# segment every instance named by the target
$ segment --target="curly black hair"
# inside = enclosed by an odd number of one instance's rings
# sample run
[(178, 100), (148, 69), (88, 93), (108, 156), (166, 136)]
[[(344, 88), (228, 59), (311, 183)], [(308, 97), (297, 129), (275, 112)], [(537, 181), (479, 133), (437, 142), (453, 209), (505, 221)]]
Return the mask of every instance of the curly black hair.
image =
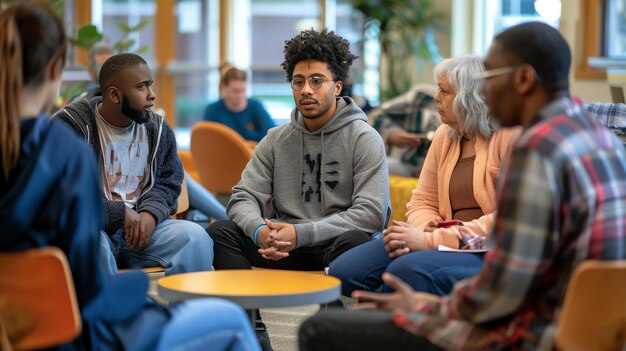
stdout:
[(320, 33), (312, 29), (303, 31), (298, 35), (290, 40), (286, 41), (284, 48), (285, 60), (281, 65), (287, 74), (287, 81), (291, 83), (295, 65), (301, 61), (306, 60), (316, 60), (327, 63), (330, 70), (334, 76), (334, 80), (345, 82), (347, 78), (349, 69), (354, 59), (359, 58), (349, 51), (349, 42), (332, 31), (323, 30)]

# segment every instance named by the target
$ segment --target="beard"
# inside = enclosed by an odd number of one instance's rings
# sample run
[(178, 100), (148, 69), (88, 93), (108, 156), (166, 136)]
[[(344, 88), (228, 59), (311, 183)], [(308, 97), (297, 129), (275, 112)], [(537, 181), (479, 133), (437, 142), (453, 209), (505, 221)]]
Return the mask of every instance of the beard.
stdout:
[(129, 99), (125, 96), (123, 96), (122, 103), (121, 112), (127, 117), (139, 124), (143, 124), (149, 121), (152, 116), (152, 112), (149, 112), (143, 109), (136, 109), (131, 107)]

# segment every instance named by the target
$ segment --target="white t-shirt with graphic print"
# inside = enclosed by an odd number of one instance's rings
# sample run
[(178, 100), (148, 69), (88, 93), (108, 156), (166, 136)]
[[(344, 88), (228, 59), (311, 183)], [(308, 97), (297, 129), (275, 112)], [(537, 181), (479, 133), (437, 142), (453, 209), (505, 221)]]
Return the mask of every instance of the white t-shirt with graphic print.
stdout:
[(128, 207), (133, 208), (143, 189), (146, 185), (150, 175), (149, 150), (149, 144), (146, 126), (133, 122), (127, 127), (116, 127), (107, 122), (100, 114), (97, 105), (96, 110), (96, 120), (102, 153), (103, 167), (101, 168), (102, 174), (102, 184), (105, 197), (109, 200), (122, 200)]

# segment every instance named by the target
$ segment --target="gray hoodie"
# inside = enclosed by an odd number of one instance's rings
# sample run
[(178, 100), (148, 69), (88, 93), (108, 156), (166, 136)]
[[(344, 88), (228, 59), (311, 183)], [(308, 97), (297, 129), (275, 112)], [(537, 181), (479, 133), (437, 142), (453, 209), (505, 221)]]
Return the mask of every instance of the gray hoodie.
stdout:
[(252, 159), (245, 168), (240, 181), (235, 187), (227, 208), (229, 217), (251, 238), (258, 227), (264, 224), (263, 218), (295, 224), (297, 235), (297, 247), (306, 247), (322, 245), (349, 230), (359, 229), (373, 234), (382, 230), (389, 205), (389, 182), (384, 143), (378, 132), (368, 125), (366, 116), (353, 100), (347, 97), (338, 98), (336, 113), (326, 125), (314, 132), (309, 132), (300, 113), (295, 109), (291, 112), (291, 123), (270, 130), (268, 134), (257, 146)]

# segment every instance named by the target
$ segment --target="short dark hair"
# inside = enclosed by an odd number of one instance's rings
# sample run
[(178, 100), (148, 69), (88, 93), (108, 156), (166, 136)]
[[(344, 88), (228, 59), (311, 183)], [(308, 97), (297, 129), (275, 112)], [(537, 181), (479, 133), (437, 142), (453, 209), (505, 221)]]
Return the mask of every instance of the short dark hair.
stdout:
[(347, 40), (337, 35), (332, 31), (328, 32), (325, 28), (321, 33), (311, 29), (303, 31), (295, 37), (285, 42), (284, 50), (285, 60), (281, 65), (287, 74), (287, 81), (291, 82), (295, 65), (301, 61), (306, 60), (317, 60), (326, 63), (333, 75), (334, 80), (345, 82), (347, 78), (349, 69), (352, 64), (353, 60), (359, 58), (350, 52), (349, 43)]
[(534, 68), (541, 81), (540, 82), (548, 94), (552, 94), (569, 89), (569, 72), (571, 64), (571, 54), (569, 46), (561, 34), (554, 28), (544, 23), (538, 22), (529, 22), (517, 25), (506, 30), (496, 36), (494, 40), (500, 43), (505, 51), (513, 55), (521, 61), (520, 63), (527, 64)]
[(146, 65), (147, 63), (141, 56), (131, 53), (121, 53), (112, 56), (105, 61), (101, 69), (99, 77), (99, 84), (103, 92), (107, 90), (110, 86), (114, 85), (113, 82), (117, 75), (130, 68), (139, 65)]

